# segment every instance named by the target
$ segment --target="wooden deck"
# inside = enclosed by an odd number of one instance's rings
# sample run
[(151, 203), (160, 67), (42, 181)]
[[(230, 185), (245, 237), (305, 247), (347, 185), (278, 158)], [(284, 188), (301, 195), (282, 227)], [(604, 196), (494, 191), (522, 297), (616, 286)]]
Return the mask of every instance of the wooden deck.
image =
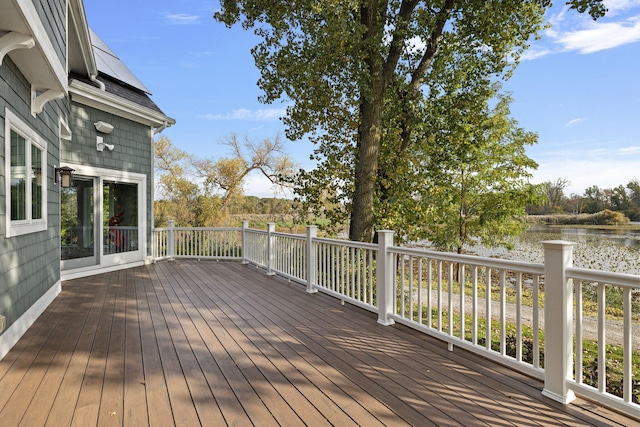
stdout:
[(112, 426), (180, 426), (363, 425), (467, 426), (602, 425), (636, 425), (633, 421), (584, 400), (566, 407), (541, 396), (541, 383), (462, 350), (447, 351), (445, 344), (398, 325), (386, 327), (377, 324), (375, 315), (320, 294), (308, 294), (301, 287), (239, 263), (175, 261), (64, 282), (62, 293), (0, 364), (0, 426)]

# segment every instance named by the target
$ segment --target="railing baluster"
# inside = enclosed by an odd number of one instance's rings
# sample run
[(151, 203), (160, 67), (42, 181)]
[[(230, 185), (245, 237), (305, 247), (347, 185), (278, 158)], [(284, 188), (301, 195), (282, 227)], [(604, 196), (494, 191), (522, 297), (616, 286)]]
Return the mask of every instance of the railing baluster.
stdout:
[(607, 355), (606, 350), (606, 304), (605, 287), (604, 283), (598, 283), (597, 288), (598, 318), (598, 391), (603, 394), (606, 390)]
[(506, 272), (503, 268), (500, 271), (500, 352), (502, 356), (506, 355)]
[(582, 329), (583, 321), (583, 284), (582, 280), (574, 281), (575, 309), (575, 381), (580, 384), (583, 383), (583, 327)]
[(485, 317), (486, 327), (485, 333), (486, 347), (487, 351), (492, 349), (492, 276), (490, 267), (486, 267), (485, 298), (485, 309), (486, 313)]

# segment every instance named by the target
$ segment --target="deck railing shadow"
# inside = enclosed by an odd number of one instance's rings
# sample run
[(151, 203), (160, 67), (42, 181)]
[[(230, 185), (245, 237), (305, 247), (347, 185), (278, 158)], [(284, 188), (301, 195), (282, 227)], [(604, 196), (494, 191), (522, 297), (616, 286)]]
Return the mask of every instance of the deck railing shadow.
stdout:
[[(393, 231), (378, 230), (378, 244), (319, 238), (316, 226), (309, 226), (305, 236), (276, 232), (274, 224), (269, 224), (267, 230), (250, 229), (245, 221), (242, 228), (178, 228), (170, 220), (168, 228), (155, 229), (153, 233), (153, 260), (184, 258), (240, 261), (264, 269), (268, 275), (278, 275), (303, 285), (309, 293), (322, 292), (375, 313), (381, 325), (402, 324), (445, 341), (452, 352), (456, 346), (476, 353), (545, 382), (542, 394), (567, 405), (579, 395), (636, 418), (640, 418), (640, 388), (638, 352), (640, 334), (631, 332), (639, 327), (636, 313), (640, 288), (640, 276), (574, 268), (572, 254), (574, 243), (565, 241), (543, 241), (545, 254), (543, 265), (397, 246), (393, 245)], [(614, 389), (607, 382), (607, 375), (588, 376), (585, 367), (586, 363), (596, 363), (598, 372), (612, 373), (613, 365), (622, 378), (620, 387)], [(597, 306), (597, 316), (586, 322), (585, 296), (594, 295), (589, 304)], [(616, 298), (618, 321), (609, 319), (612, 301), (606, 300), (613, 289)], [(584, 343), (596, 342), (596, 358), (592, 362)], [(614, 360), (608, 344), (614, 344), (623, 350)]]

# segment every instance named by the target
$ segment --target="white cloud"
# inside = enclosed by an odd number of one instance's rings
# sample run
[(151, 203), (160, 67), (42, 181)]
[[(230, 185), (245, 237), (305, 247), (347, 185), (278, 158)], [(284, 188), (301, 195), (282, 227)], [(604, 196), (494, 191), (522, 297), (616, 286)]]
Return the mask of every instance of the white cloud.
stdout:
[(208, 114), (203, 117), (209, 120), (252, 120), (256, 121), (275, 120), (286, 115), (286, 109), (260, 109), (256, 110), (242, 109), (234, 110), (230, 113), (220, 114)]
[(604, 0), (604, 4), (607, 9), (607, 16), (614, 16), (619, 13), (635, 7), (640, 7), (640, 0)]
[(542, 41), (533, 43), (533, 47), (522, 54), (522, 60), (532, 60), (552, 54), (574, 51), (584, 54), (592, 53), (640, 41), (640, 12), (636, 9), (640, 7), (640, 0), (605, 0), (605, 5), (608, 10), (606, 16), (594, 21), (586, 14), (580, 14), (566, 6), (559, 8), (556, 13), (548, 17), (551, 27), (543, 31)]
[(532, 60), (546, 56), (550, 54), (555, 53), (551, 50), (547, 49), (541, 49), (531, 48), (533, 49), (526, 50), (521, 56), (521, 60), (525, 61), (528, 60)]
[(282, 188), (279, 186), (274, 184), (262, 174), (256, 172), (248, 175), (244, 184), (244, 191), (246, 195), (266, 198), (274, 197), (281, 198), (292, 199), (293, 195), (290, 190)]
[(640, 146), (630, 146), (616, 149), (604, 149), (600, 148), (583, 150), (573, 150), (548, 152), (540, 156), (532, 156), (539, 164), (539, 169), (533, 172), (534, 177), (533, 182), (538, 183), (554, 180), (558, 178), (567, 178), (570, 182), (565, 194), (583, 194), (586, 188), (595, 185), (601, 188), (611, 188), (626, 184), (633, 179), (640, 179), (640, 158), (628, 154), (640, 152)]
[(618, 151), (621, 153), (626, 153), (624, 154), (631, 153), (640, 152), (640, 146), (630, 146), (632, 147), (628, 147), (620, 148)]
[(586, 28), (574, 31), (566, 32), (558, 36), (557, 43), (561, 44), (565, 50), (571, 51), (576, 50), (584, 54), (612, 48), (626, 44), (640, 41), (640, 20), (638, 16), (625, 21), (606, 23), (590, 22)]
[(191, 15), (182, 13), (176, 14), (166, 14), (164, 18), (172, 24), (179, 25), (192, 25), (197, 24), (199, 20), (199, 16), (195, 15)]
[(587, 119), (581, 118), (578, 118), (571, 120), (564, 126), (566, 127), (570, 127), (574, 126), (580, 122), (581, 122)]

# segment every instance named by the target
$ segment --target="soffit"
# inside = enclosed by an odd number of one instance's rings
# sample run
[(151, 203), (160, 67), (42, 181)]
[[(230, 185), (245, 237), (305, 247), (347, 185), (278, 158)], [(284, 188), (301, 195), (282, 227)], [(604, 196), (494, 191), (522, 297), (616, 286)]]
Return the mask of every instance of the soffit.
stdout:
[(22, 73), (37, 91), (50, 89), (67, 91), (67, 79), (66, 64), (61, 63), (45, 30), (35, 8), (31, 2), (22, 2), (14, 0), (2, 0), (1, 4), (2, 12), (0, 16), (0, 37), (10, 32), (31, 36), (35, 42), (35, 46), (30, 49), (19, 49), (13, 50), (7, 54)]

